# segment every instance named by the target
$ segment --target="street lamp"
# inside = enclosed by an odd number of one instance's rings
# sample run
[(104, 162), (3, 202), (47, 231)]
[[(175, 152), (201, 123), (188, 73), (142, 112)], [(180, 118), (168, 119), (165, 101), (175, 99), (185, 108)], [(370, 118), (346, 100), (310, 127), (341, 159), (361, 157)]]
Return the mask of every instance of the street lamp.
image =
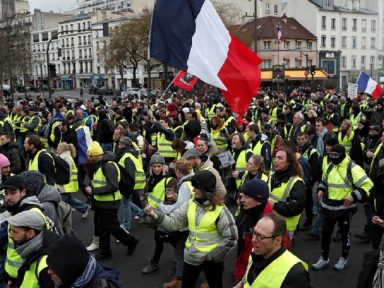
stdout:
[(372, 61), (370, 64), (370, 75), (372, 79), (373, 72), (373, 68), (374, 64)]
[(43, 57), (39, 57), (36, 61), (40, 66), (40, 90), (42, 95), (44, 96), (43, 85), (43, 64), (45, 63), (45, 59)]

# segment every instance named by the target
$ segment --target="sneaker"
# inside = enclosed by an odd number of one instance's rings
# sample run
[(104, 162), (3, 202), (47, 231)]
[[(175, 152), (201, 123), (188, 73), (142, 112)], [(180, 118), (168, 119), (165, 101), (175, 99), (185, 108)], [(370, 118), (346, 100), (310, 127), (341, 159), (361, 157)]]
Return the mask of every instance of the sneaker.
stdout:
[(142, 273), (145, 274), (150, 274), (157, 271), (158, 269), (159, 271), (159, 267), (157, 263), (155, 263), (151, 260), (148, 266), (146, 266), (143, 270), (142, 268)]
[(139, 242), (139, 239), (134, 237), (131, 244), (129, 244), (126, 252), (126, 255), (132, 255), (134, 252)]
[(94, 255), (96, 260), (98, 261), (100, 260), (104, 260), (112, 258), (112, 254), (109, 253), (109, 254), (98, 253)]
[(94, 236), (93, 239), (92, 243), (87, 247), (86, 246), (87, 251), (93, 251), (99, 249), (99, 237)]
[(88, 217), (90, 208), (89, 205), (87, 209), (82, 215), (82, 219), (86, 219)]
[(342, 257), (340, 257), (338, 261), (334, 266), (335, 270), (342, 271), (347, 267), (348, 263), (348, 259), (346, 259)]
[(322, 270), (329, 267), (329, 259), (325, 260), (324, 261), (323, 257), (320, 257), (318, 261), (314, 264), (312, 264), (312, 269), (317, 271)]
[(135, 216), (134, 217), (135, 220), (139, 220), (141, 218), (137, 215)]
[(172, 277), (171, 281), (164, 284), (163, 285), (162, 287), (165, 288), (181, 288), (181, 284), (182, 284), (181, 280), (177, 279), (177, 277)]

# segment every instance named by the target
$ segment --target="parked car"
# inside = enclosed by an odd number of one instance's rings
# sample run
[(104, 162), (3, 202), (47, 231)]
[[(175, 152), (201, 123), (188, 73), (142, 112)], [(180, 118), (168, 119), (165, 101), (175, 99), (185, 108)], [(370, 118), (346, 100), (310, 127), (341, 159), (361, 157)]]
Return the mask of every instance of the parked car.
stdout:
[(111, 88), (107, 87), (101, 87), (98, 92), (100, 92), (96, 94), (103, 95), (113, 95), (113, 90)]

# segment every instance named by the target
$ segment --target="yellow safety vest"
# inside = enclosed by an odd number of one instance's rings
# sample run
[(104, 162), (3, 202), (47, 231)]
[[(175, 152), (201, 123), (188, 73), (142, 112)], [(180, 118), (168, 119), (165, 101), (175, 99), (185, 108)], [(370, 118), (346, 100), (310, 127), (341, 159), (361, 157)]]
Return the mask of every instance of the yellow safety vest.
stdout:
[(278, 107), (274, 107), (276, 108), (273, 108), (271, 115), (271, 119), (273, 122), (277, 122), (278, 118), (277, 111), (278, 113)]
[(20, 133), (26, 133), (30, 130), (27, 128), (23, 125), (24, 123), (25, 122), (29, 122), (29, 116), (25, 115), (26, 116), (21, 116), (20, 121)]
[(224, 127), (217, 129), (211, 129), (210, 133), (213, 141), (214, 141), (218, 150), (218, 154), (222, 153), (226, 151), (228, 147), (228, 141), (225, 137), (225, 139), (221, 139), (219, 138), (224, 138), (224, 135), (222, 135), (222, 130), (223, 132)]
[(171, 177), (165, 177), (157, 183), (153, 189), (153, 191), (150, 191), (147, 195), (148, 204), (154, 208), (156, 208), (164, 201), (165, 197), (166, 185), (171, 179)]
[(347, 135), (342, 136), (342, 132), (338, 132), (338, 143), (344, 146), (346, 151), (346, 154), (350, 154), (352, 147), (352, 143), (354, 135), (354, 131), (353, 130), (349, 136)]
[(350, 115), (350, 119), (352, 123), (353, 127), (353, 131), (354, 130), (358, 128), (358, 124), (360, 121), (362, 114), (363, 113), (359, 112), (356, 117), (355, 117), (353, 113)]
[[(49, 138), (53, 143), (55, 140), (55, 135), (54, 131), (56, 127), (60, 125), (62, 123), (59, 121), (57, 121), (53, 123), (51, 127), (51, 132)], [(60, 134), (60, 138), (59, 142), (61, 142), (61, 132)]]
[(196, 223), (196, 215), (197, 205), (192, 198), (189, 202), (187, 214), (188, 223), (189, 235), (185, 244), (186, 250), (196, 250), (203, 253), (207, 253), (211, 251), (217, 247), (220, 243), (222, 238), (218, 232), (216, 226), (216, 222), (221, 212), (224, 207), (223, 205), (216, 205), (215, 209), (212, 212), (211, 209), (207, 209), (202, 217), (198, 217), (201, 219), (198, 225)]
[[(17, 278), (19, 269), (22, 265), (23, 264), (23, 260), (16, 250), (16, 248), (13, 241), (10, 237), (10, 232), (11, 226), (12, 225), (8, 224), (8, 241), (6, 253), (6, 257), (4, 269), (10, 277), (15, 278)], [(48, 230), (52, 229), (51, 225), (44, 214), (43, 213), (39, 208), (32, 208), (31, 211), (35, 211), (43, 217), (46, 224), (45, 223), (47, 231)]]
[(78, 183), (78, 170), (74, 161), (72, 157), (70, 157), (70, 161), (72, 162), (72, 169), (70, 175), (70, 181), (68, 184), (64, 184), (63, 186), (65, 193), (74, 193), (78, 191), (79, 190)]
[[(244, 284), (243, 288), (277, 288), (281, 286), (287, 275), (292, 268), (294, 266), (298, 263), (302, 263), (303, 267), (308, 271), (308, 265), (290, 252), (287, 249), (283, 254), (270, 263), (267, 267), (265, 267), (253, 282), (250, 286), (247, 280)], [(247, 275), (253, 263), (252, 256), (250, 256), (246, 274)]]
[[(292, 176), (288, 181), (288, 182), (281, 183), (281, 187), (277, 187), (272, 190), (271, 180), (272, 178), (271, 176), (269, 180), (270, 196), (271, 199), (277, 202), (280, 201), (286, 201), (290, 194), (290, 192), (295, 183), (299, 181), (305, 182), (301, 178), (297, 176)], [(287, 224), (287, 230), (290, 231), (295, 231), (299, 221), (301, 214), (298, 214), (300, 215), (289, 217), (288, 217), (281, 215), (286, 220)]]
[[(121, 199), (121, 195), (118, 189), (112, 193), (101, 195), (94, 194), (94, 199), (97, 201), (102, 202), (106, 202), (119, 200)], [(107, 182), (102, 170), (102, 167), (99, 167), (94, 175), (93, 184), (95, 189), (96, 188), (102, 187), (106, 186)], [(114, 165), (117, 170), (118, 174), (118, 182), (120, 182), (121, 177), (120, 173), (120, 169), (116, 163), (112, 161), (108, 161), (107, 163), (110, 163)]]
[(265, 143), (270, 143), (267, 141), (263, 141), (261, 140), (257, 142), (252, 151), (252, 153), (256, 155), (261, 156), (261, 154), (262, 148)]
[(39, 282), (38, 278), (42, 270), (48, 267), (46, 260), (47, 259), (47, 255), (42, 256), (42, 257), (35, 261), (31, 264), (29, 269), (25, 272), (22, 284), (21, 284), (20, 288), (39, 288)]
[(126, 158), (129, 158), (134, 163), (135, 167), (135, 181), (134, 190), (141, 190), (145, 188), (146, 180), (146, 175), (145, 175), (143, 167), (142, 162), (131, 153), (127, 151), (120, 160), (119, 163), (122, 167), (125, 167), (125, 162)]
[[(235, 168), (236, 171), (242, 172), (246, 171), (246, 166), (247, 162), (246, 158), (246, 154), (252, 151), (249, 149), (245, 149), (247, 150), (242, 150), (239, 155), (236, 161)], [(241, 179), (236, 179), (236, 186), (238, 190), (241, 186)]]
[(383, 143), (380, 143), (376, 149), (373, 156), (370, 167), (369, 175), (373, 174), (372, 173), (373, 165), (378, 154), (379, 154), (381, 147), (382, 149)]
[[(51, 159), (54, 166), (54, 161), (50, 154), (48, 153), (43, 149), (42, 149), (38, 151), (33, 159), (29, 160), (28, 171), (39, 171), (39, 167), (38, 162), (39, 164), (39, 160), (40, 154), (43, 152), (48, 154)], [(44, 179), (45, 184), (46, 182), (46, 175), (44, 174), (42, 174)]]
[[(41, 118), (39, 116), (35, 115), (35, 116), (29, 118), (28, 122), (30, 125), (33, 121), (35, 117), (37, 117), (39, 121), (38, 120), (38, 124), (37, 127), (32, 130), (33, 131), (37, 133), (39, 129), (39, 128), (41, 125)], [(29, 130), (28, 128), (27, 131)]]
[[(247, 177), (249, 173), (250, 172), (246, 171), (241, 179), (241, 186), (240, 186), (241, 188), (244, 184), (245, 180)], [(268, 183), (269, 176), (266, 174), (262, 174), (261, 176), (261, 180), (262, 180), (267, 183)]]
[(211, 105), (213, 106), (209, 109), (208, 113), (207, 117), (208, 115), (208, 119), (210, 122), (212, 118), (216, 116), (216, 111), (215, 113), (216, 105), (215, 103), (214, 105)]
[(157, 136), (157, 140), (158, 140), (157, 144), (158, 148), (158, 153), (164, 157), (167, 158), (172, 158), (176, 159), (177, 155), (176, 151), (172, 148), (172, 141), (167, 140), (164, 133), (158, 133)]
[(307, 149), (302, 155), (305, 159), (309, 161), (309, 160), (312, 155), (317, 153), (319, 155), (318, 151), (314, 148), (310, 148), (312, 149)]

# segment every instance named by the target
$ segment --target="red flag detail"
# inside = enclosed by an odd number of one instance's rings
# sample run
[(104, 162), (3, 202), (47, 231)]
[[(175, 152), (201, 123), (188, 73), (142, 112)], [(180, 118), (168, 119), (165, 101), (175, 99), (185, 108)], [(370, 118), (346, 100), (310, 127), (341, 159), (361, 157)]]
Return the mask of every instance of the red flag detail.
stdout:
[(198, 77), (195, 76), (185, 72), (181, 70), (176, 76), (172, 84), (188, 92), (190, 92), (191, 91), (198, 80)]

